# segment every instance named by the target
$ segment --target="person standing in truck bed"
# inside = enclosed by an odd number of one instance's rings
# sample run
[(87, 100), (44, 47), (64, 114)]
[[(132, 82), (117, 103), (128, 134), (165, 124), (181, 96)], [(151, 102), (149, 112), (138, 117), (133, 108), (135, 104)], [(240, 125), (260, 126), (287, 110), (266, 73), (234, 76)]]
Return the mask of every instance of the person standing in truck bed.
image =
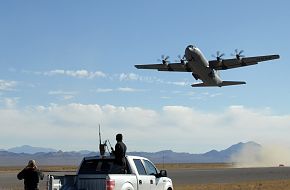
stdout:
[(115, 156), (115, 165), (116, 165), (120, 166), (121, 170), (120, 173), (125, 173), (126, 169), (126, 161), (125, 157), (127, 148), (125, 144), (123, 142), (123, 138), (122, 134), (117, 134), (116, 136), (116, 140), (117, 142), (115, 146), (115, 150), (112, 149), (112, 151)]
[(38, 185), (39, 181), (40, 178), (42, 180), (44, 176), (42, 172), (38, 169), (34, 160), (30, 160), (28, 163), (28, 164), (22, 171), (18, 173), (17, 178), (20, 180), (24, 179), (24, 189), (27, 190), (37, 190), (39, 189)]

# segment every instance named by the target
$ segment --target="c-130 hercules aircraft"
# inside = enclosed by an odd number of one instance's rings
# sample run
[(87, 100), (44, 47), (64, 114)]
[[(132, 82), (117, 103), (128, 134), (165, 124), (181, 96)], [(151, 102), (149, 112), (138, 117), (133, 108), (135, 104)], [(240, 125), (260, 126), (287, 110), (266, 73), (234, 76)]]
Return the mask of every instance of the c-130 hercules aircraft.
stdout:
[(247, 66), (256, 64), (260, 62), (281, 58), (279, 55), (270, 55), (249, 57), (245, 57), (242, 53), (244, 52), (243, 50), (239, 51), (236, 48), (235, 53), (235, 59), (223, 59), (224, 53), (220, 54), (218, 50), (216, 56), (214, 54), (213, 57), (217, 58), (214, 60), (208, 61), (200, 50), (196, 47), (192, 45), (188, 45), (185, 50), (185, 54), (183, 57), (179, 56), (181, 62), (177, 63), (168, 63), (169, 56), (162, 56), (162, 63), (158, 64), (134, 65), (138, 69), (155, 69), (159, 71), (164, 71), (187, 72), (191, 72), (193, 76), (196, 80), (201, 79), (203, 83), (192, 84), (191, 87), (205, 87), (209, 86), (213, 87), (215, 86), (220, 87), (224, 86), (246, 84), (246, 82), (242, 81), (223, 81), (220, 77), (217, 71), (221, 70), (225, 70), (234, 68)]

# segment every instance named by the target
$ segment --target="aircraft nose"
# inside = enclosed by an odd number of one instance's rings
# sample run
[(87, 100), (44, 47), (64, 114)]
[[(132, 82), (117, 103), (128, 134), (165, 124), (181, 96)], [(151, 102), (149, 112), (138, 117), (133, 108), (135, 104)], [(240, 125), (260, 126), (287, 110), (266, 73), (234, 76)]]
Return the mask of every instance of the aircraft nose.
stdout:
[(186, 49), (185, 50), (185, 56), (186, 60), (190, 61), (193, 60), (193, 55), (195, 51), (195, 46), (191, 45), (188, 45)]
[(186, 49), (190, 51), (194, 51), (195, 47), (194, 45), (188, 45)]

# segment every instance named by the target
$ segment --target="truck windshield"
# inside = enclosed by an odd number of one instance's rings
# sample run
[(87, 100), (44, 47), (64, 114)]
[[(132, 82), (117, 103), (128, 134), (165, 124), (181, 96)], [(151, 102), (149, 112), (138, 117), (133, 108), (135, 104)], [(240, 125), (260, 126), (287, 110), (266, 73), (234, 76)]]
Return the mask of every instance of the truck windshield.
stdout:
[(84, 160), (80, 168), (79, 173), (80, 174), (106, 174), (110, 173), (110, 171), (112, 167), (114, 164), (114, 160), (112, 159), (95, 159), (91, 160)]

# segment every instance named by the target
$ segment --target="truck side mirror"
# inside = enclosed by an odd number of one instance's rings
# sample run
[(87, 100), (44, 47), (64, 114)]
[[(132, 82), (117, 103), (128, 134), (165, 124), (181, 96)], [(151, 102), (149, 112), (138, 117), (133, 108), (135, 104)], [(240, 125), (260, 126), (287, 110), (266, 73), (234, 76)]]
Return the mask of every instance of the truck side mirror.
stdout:
[(165, 170), (161, 170), (159, 174), (160, 177), (167, 177), (167, 171)]

